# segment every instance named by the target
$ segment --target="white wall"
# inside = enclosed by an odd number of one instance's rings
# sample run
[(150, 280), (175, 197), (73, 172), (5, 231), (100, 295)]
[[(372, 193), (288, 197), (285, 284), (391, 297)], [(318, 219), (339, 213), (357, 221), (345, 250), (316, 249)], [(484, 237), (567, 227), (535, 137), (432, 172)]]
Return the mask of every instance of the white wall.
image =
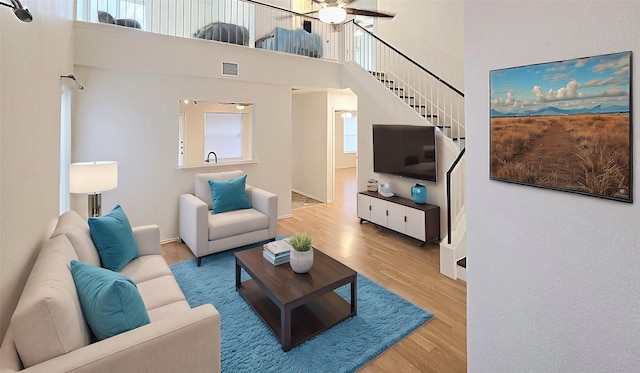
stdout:
[[(637, 1), (466, 1), (464, 10), (465, 46), (465, 71), (467, 134), (467, 169), (468, 339), (468, 372), (640, 372), (640, 292), (639, 288), (640, 256), (638, 249), (640, 217), (638, 202), (631, 204), (489, 180), (489, 71), (494, 69), (624, 51), (640, 52), (640, 8)], [(634, 74), (632, 87), (639, 87), (638, 74)], [(640, 99), (634, 94), (632, 106), (639, 107)], [(639, 123), (638, 113), (633, 111), (633, 125)], [(634, 192), (637, 201), (640, 196), (637, 180)], [(638, 144), (639, 134), (636, 130), (632, 141)]]
[(323, 202), (327, 202), (329, 198), (326, 187), (328, 176), (327, 168), (328, 122), (328, 92), (321, 92), (299, 93), (294, 92), (292, 99), (292, 131), (291, 136), (293, 140), (292, 147), (292, 171), (291, 188), (295, 191)]
[(59, 167), (61, 75), (72, 73), (71, 54), (71, 37), (73, 9), (73, 1), (39, 0), (26, 3), (34, 18), (30, 24), (22, 22), (7, 8), (0, 9), (0, 161), (0, 336), (4, 336), (12, 314), (43, 240), (50, 235), (58, 215), (59, 185)]
[[(464, 8), (464, 0), (378, 0), (378, 10), (397, 14), (393, 19), (377, 19), (376, 34), (384, 40), (421, 65), (451, 84), (459, 90), (464, 91), (464, 82), (462, 72), (464, 68), (464, 26), (463, 22)], [(481, 20), (487, 22), (492, 22), (494, 18)]]

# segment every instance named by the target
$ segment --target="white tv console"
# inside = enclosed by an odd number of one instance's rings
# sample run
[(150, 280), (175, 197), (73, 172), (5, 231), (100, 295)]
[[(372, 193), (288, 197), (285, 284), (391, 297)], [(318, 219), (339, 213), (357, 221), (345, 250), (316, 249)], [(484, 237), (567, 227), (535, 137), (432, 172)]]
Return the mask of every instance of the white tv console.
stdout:
[(403, 234), (422, 241), (422, 245), (435, 241), (440, 242), (440, 210), (439, 206), (428, 204), (417, 204), (412, 200), (398, 196), (388, 197), (384, 197), (376, 192), (358, 192), (357, 209), (357, 213), (361, 223), (367, 221)]

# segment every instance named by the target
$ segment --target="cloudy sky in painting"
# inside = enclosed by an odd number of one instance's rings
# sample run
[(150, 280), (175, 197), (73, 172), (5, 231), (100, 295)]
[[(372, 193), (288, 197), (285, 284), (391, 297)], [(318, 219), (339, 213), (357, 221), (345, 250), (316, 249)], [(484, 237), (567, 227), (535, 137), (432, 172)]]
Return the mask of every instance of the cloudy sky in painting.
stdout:
[(630, 71), (630, 52), (621, 53), (511, 68), (490, 71), (491, 101), (491, 109), (504, 113), (524, 113), (541, 109), (547, 107), (554, 107), (562, 109), (588, 109), (600, 105), (604, 107), (615, 105), (628, 107), (629, 103)]

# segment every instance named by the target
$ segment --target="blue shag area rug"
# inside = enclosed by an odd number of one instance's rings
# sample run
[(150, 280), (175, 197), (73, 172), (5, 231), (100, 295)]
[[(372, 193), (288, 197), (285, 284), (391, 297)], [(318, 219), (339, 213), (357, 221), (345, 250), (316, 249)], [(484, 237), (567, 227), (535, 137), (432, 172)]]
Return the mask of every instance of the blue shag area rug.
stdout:
[[(359, 274), (357, 281), (357, 315), (343, 321), (286, 352), (282, 350), (280, 343), (269, 328), (235, 289), (235, 252), (257, 246), (257, 244), (203, 257), (201, 267), (196, 267), (196, 259), (174, 264), (170, 266), (191, 307), (212, 303), (221, 315), (221, 354), (222, 372), (354, 372), (363, 366), (432, 318), (433, 314), (416, 306)], [(344, 298), (350, 300), (349, 284), (335, 290)], [(249, 279), (243, 270), (242, 281)]]

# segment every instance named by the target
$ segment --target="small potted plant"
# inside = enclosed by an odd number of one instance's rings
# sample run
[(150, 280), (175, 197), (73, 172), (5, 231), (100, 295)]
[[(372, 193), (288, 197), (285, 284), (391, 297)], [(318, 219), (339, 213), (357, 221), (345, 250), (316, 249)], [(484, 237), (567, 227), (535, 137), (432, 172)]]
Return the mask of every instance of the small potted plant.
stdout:
[(299, 273), (307, 273), (313, 264), (313, 254), (312, 239), (307, 233), (301, 232), (297, 232), (287, 240), (293, 249), (290, 253), (290, 265), (294, 272)]

